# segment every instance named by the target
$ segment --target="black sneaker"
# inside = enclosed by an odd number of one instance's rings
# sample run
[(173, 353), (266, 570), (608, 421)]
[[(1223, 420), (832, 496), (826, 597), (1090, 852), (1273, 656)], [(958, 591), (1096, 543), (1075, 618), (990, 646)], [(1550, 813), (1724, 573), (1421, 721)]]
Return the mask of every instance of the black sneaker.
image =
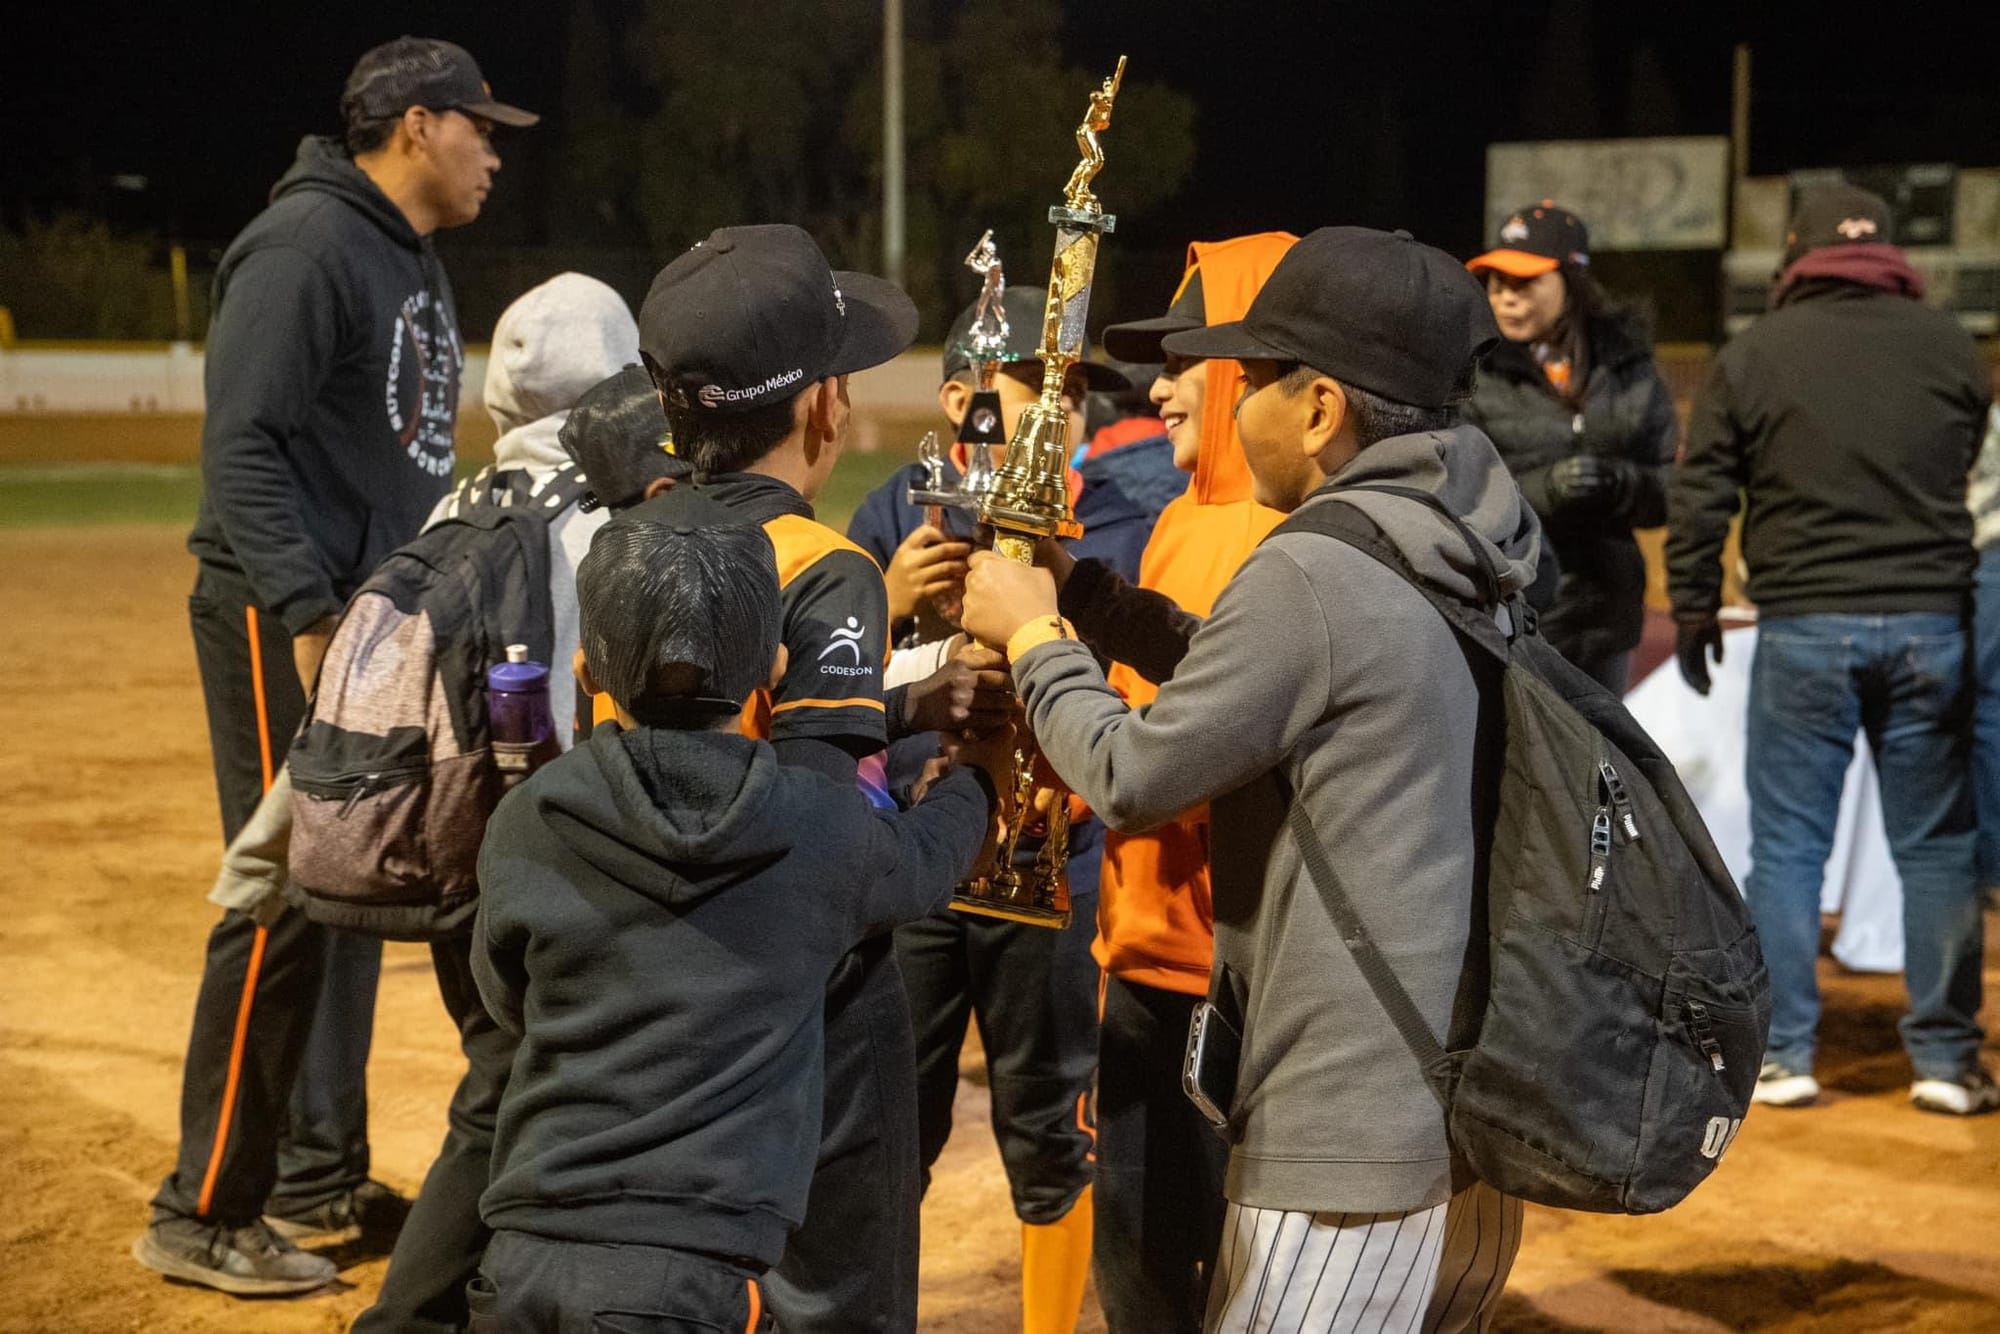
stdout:
[(130, 1249), (137, 1262), (164, 1275), (238, 1295), (274, 1295), (306, 1293), (319, 1288), (335, 1279), (339, 1270), (330, 1260), (301, 1251), (260, 1220), (234, 1227), (193, 1218), (169, 1217), (154, 1221)]
[(351, 1191), (305, 1211), (285, 1214), (265, 1213), (264, 1220), (278, 1234), (300, 1244), (341, 1244), (365, 1238), (393, 1241), (411, 1210), (412, 1202), (379, 1181), (370, 1179)]
[(1951, 1079), (1922, 1078), (1913, 1082), (1910, 1093), (1911, 1101), (1918, 1109), (1948, 1115), (1967, 1116), (2000, 1110), (2000, 1083), (1982, 1067), (1974, 1066)]

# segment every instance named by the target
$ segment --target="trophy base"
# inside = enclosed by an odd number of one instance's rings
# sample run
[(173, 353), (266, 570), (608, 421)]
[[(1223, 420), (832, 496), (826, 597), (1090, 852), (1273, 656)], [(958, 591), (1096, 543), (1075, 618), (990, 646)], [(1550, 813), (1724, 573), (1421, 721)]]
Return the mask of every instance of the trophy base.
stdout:
[(1066, 908), (1060, 910), (1027, 903), (1010, 903), (1001, 899), (960, 892), (954, 892), (950, 905), (954, 911), (990, 917), (1052, 929), (1061, 929), (1068, 926), (1073, 918), (1071, 912)]

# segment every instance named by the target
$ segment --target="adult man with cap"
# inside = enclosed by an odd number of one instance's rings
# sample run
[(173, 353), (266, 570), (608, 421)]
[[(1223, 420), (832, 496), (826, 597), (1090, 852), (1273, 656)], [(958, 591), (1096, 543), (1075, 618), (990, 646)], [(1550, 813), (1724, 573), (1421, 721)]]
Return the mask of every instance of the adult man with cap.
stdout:
[(1775, 1106), (1813, 1102), (1820, 888), (1856, 731), (1866, 731), (1881, 778), (1883, 816), (1904, 889), (1905, 978), (1911, 1004), (1900, 1030), (1915, 1076), (1909, 1095), (1920, 1110), (1962, 1115), (2000, 1108), (2000, 1088), (1980, 1065), (1983, 925), (1974, 860), (1976, 836), (1969, 774), (1971, 690), (1964, 658), (1975, 562), (1965, 486), (1992, 393), (1987, 366), (1951, 315), (1922, 305), (1923, 282), (1891, 240), (1889, 210), (1876, 195), (1845, 185), (1806, 191), (1799, 200), (1769, 313), (1719, 352), (1690, 419), (1686, 452), (1670, 492), (1667, 562), (1682, 673), (1697, 692), (1708, 692), (1707, 654), (1720, 658), (1721, 555), (1729, 522), (1744, 503), (1743, 552), (1761, 621), (1749, 697), (1747, 766), (1753, 866), (1744, 886), (1770, 973), (1773, 1007), (1767, 1059), (1753, 1100)]
[[(1092, 817), (1071, 824), (1067, 870), (1072, 916), (1061, 930), (947, 910), (897, 929), (896, 949), (915, 1027), (919, 1139), (925, 1181), (949, 1139), (967, 1021), (977, 1022), (992, 1097), (993, 1127), (1022, 1231), (1021, 1325), (1028, 1334), (1074, 1330), (1088, 1279), (1094, 1213), (1090, 1191), (1094, 1142), (1086, 1109), (1096, 1063), (1098, 974), (1091, 953), (1104, 826)], [(950, 535), (930, 526), (907, 494), (925, 473), (915, 464), (900, 470), (858, 507), (847, 534), (886, 566), (893, 612), (909, 612), (890, 677), (924, 678), (923, 691), (954, 666), (969, 677), (983, 671), (1007, 710), (1013, 706), (998, 655), (956, 633), (955, 604), (977, 517), (961, 509), (943, 512)], [(1085, 474), (1073, 508), (1086, 532), (1069, 546), (1074, 553), (1115, 557), (1135, 546), (1118, 534), (1145, 529), (1179, 486), (1162, 442), (1111, 452)], [(1007, 332), (995, 381), (1000, 419), (969, 434), (1004, 442), (1044, 387), (1039, 352), (1047, 290), (1016, 284), (1001, 297)], [(957, 436), (974, 406), (978, 375), (968, 343), (979, 304), (962, 310), (946, 336), (938, 403)], [(1122, 374), (1088, 358), (1071, 367), (1064, 394), (1075, 427), (1085, 391), (1127, 387)], [(938, 745), (929, 735), (901, 739), (890, 752), (891, 791), (904, 793)], [(970, 460), (960, 451), (990, 447), (960, 440), (953, 447), (948, 485), (955, 485)], [(1018, 854), (1032, 862), (1039, 845)]]
[[(848, 375), (899, 355), (916, 337), (917, 310), (900, 288), (876, 276), (831, 269), (812, 237), (793, 225), (722, 227), (668, 265), (656, 276), (640, 316), (642, 358), (661, 395), (677, 454), (694, 468), (694, 481), (640, 504), (632, 514), (671, 523), (691, 506), (715, 503), (762, 526), (776, 550), (787, 669), (774, 687), (755, 692), (745, 709), (745, 731), (769, 740), (782, 764), (807, 766), (847, 783), (880, 778), (880, 755), (893, 730), (881, 678), (888, 655), (888, 617), (882, 573), (865, 552), (815, 519), (812, 504), (841, 454), (849, 418)], [(889, 936), (874, 938), (844, 958), (827, 991), (825, 1101), (819, 1156), (805, 1220), (765, 1283), (770, 1308), (785, 1330), (915, 1329), (919, 1193), (911, 1020)]]
[[(538, 118), (494, 99), (471, 55), (447, 42), (405, 37), (365, 53), (349, 76), (341, 102), (345, 139), (307, 137), (263, 212), (229, 246), (218, 269), (207, 351), (200, 511), (188, 544), (200, 567), (190, 607), (226, 841), (233, 840), (279, 768), (342, 605), (384, 556), (412, 537), (450, 484), (462, 349), (450, 287), (432, 249), (432, 233), (476, 218), (500, 163), (490, 141), (495, 124), (530, 126)], [(307, 1291), (335, 1277), (331, 1261), (296, 1250), (288, 1237), (349, 1236), (399, 1222), (403, 1203), (368, 1177), (364, 1075), (380, 953), (376, 941), (319, 927), (290, 911), (261, 921), (231, 909), (211, 933), (184, 1073), (178, 1161), (152, 1202), (152, 1223), (132, 1249), (139, 1262), (170, 1276), (244, 1295)]]
[[(1242, 1035), (1233, 1094), (1218, 1090), (1232, 1144), (1225, 1225), (1207, 1310), (1209, 1330), (1475, 1327), (1491, 1312), (1518, 1244), (1520, 1206), (1456, 1171), (1440, 1107), (1346, 947), (1284, 826), (1287, 806), (1299, 801), (1337, 857), (1357, 910), (1436, 1033), (1453, 1040), (1454, 1001), (1481, 938), (1471, 923), (1497, 792), (1481, 779), (1482, 687), (1451, 629), (1404, 579), (1348, 545), (1281, 528), (1248, 558), (1202, 622), (1157, 596), (1101, 584), (1097, 597), (1128, 602), (1116, 617), (1119, 656), (1174, 664), (1151, 707), (1135, 713), (1114, 693), (1058, 608), (1055, 582), (1044, 572), (973, 557), (965, 623), (987, 643), (1006, 643), (1031, 724), (1049, 762), (1116, 829), (1142, 829), (1209, 801), (1216, 957), (1209, 998)], [(1496, 327), (1478, 283), (1447, 255), (1401, 234), (1328, 227), (1306, 236), (1279, 261), (1241, 321), (1168, 335), (1167, 354), (1239, 360), (1246, 378), (1235, 413), (1258, 500), (1284, 512), (1326, 503), (1360, 506), (1426, 581), (1474, 603), (1482, 554), (1511, 594), (1533, 580), (1540, 529), (1487, 438), (1454, 415)], [(1427, 502), (1360, 488), (1385, 485), (1426, 491), (1465, 524), (1480, 552)]]

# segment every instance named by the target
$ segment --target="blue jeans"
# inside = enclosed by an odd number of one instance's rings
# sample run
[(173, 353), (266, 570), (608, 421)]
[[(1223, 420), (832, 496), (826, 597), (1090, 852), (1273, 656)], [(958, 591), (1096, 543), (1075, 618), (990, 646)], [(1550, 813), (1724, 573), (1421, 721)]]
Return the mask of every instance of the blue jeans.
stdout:
[(1976, 702), (1973, 777), (1979, 833), (1978, 848), (1979, 881), (1982, 886), (2000, 885), (2000, 542), (1983, 549), (1977, 567), (1974, 624), (1975, 697)]
[(1899, 1025), (1904, 1045), (1918, 1077), (1953, 1077), (1974, 1065), (1979, 1048), (1983, 927), (1974, 863), (1976, 837), (1970, 779), (1970, 694), (1966, 677), (1967, 636), (1957, 616), (1913, 613), (1884, 615), (1816, 614), (1765, 618), (1760, 627), (1749, 698), (1747, 775), (1753, 862), (1745, 887), (1770, 974), (1773, 1010), (1767, 1056), (1791, 1071), (1811, 1070), (1819, 1008), (1816, 974), (1821, 886), (1856, 731), (1865, 731), (1878, 769), (1885, 827), (1904, 888), (1905, 976), (1911, 1010)]

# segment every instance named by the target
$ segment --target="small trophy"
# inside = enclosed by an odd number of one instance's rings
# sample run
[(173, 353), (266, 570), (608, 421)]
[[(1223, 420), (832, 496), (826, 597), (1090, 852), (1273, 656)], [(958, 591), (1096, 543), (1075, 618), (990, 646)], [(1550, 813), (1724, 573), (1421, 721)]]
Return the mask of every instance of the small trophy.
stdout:
[(962, 348), (970, 357), (977, 377), (975, 391), (962, 417), (956, 439), (965, 462), (963, 474), (955, 487), (945, 477), (945, 457), (939, 448), (935, 432), (927, 433), (918, 446), (918, 458), (926, 473), (922, 485), (911, 488), (907, 499), (926, 508), (926, 522), (943, 531), (944, 509), (953, 508), (976, 512), (994, 480), (993, 449), (1005, 444), (1000, 402), (995, 383), (1010, 331), (1002, 301), (1005, 289), (1004, 271), (989, 228), (963, 262), (982, 276), (982, 290)]

